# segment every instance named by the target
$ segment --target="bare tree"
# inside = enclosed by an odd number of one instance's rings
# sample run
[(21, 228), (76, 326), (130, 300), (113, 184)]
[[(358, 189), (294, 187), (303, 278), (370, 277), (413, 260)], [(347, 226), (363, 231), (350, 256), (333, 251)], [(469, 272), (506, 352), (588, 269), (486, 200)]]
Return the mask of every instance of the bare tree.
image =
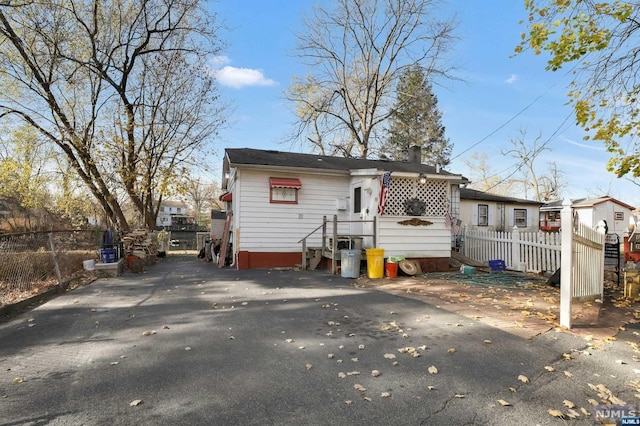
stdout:
[(306, 137), (308, 142), (321, 152), (331, 150), (350, 156), (356, 147), (360, 157), (366, 158), (376, 137), (376, 128), (386, 121), (392, 112), (393, 91), (400, 74), (409, 67), (419, 67), (430, 80), (439, 77), (450, 77), (451, 68), (446, 68), (444, 59), (454, 39), (453, 33), (454, 25), (452, 19), (439, 19), (438, 0), (336, 0), (331, 6), (315, 8), (313, 14), (305, 20), (305, 32), (298, 35), (297, 55), (314, 71), (303, 79), (297, 79), (286, 96), (293, 103), (300, 119), (299, 127), (295, 134)]
[(214, 134), (221, 121), (221, 111), (208, 102), (216, 99), (211, 76), (206, 73), (206, 57), (219, 51), (218, 28), (214, 19), (203, 10), (199, 0), (84, 1), (74, 0), (42, 0), (11, 7), (0, 5), (0, 33), (5, 41), (0, 47), (0, 84), (7, 88), (0, 93), (0, 117), (21, 120), (34, 128), (57, 146), (110, 219), (121, 229), (130, 229), (118, 196), (120, 191), (125, 191), (149, 229), (155, 225), (154, 201), (161, 198), (166, 181), (182, 172), (194, 152), (206, 148), (208, 136)]
[(551, 167), (548, 172), (541, 173), (536, 166), (536, 161), (542, 152), (551, 150), (547, 146), (547, 141), (542, 141), (542, 135), (540, 134), (531, 142), (526, 141), (526, 130), (520, 130), (520, 138), (511, 140), (512, 149), (504, 150), (501, 153), (506, 156), (511, 156), (519, 161), (521, 173), (520, 178), (516, 177), (511, 179), (513, 183), (518, 184), (523, 190), (525, 198), (529, 198), (528, 191), (529, 189), (533, 190), (533, 196), (536, 201), (548, 201), (559, 198), (561, 191), (564, 186), (562, 173), (558, 168), (556, 163), (551, 163)]

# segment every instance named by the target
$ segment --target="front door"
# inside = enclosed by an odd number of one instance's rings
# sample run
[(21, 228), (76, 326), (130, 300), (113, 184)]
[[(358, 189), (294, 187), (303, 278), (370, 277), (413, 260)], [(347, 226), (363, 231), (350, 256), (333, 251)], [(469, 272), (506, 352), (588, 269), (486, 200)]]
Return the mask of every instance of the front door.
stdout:
[(367, 195), (367, 192), (364, 187), (362, 178), (357, 180), (352, 180), (350, 187), (351, 194), (350, 199), (350, 207), (349, 205), (350, 213), (349, 218), (350, 222), (349, 233), (352, 235), (360, 235), (364, 233), (364, 229), (361, 220), (366, 219), (368, 215), (367, 210), (368, 203), (366, 199)]

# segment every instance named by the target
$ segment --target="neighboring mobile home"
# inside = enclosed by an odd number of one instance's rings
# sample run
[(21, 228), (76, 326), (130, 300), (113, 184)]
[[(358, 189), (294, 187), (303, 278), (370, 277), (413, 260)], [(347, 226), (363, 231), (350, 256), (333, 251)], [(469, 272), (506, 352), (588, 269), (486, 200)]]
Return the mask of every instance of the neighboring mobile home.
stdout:
[(460, 188), (460, 218), (462, 225), (470, 229), (481, 229), (491, 231), (509, 231), (515, 226), (524, 231), (538, 231), (539, 208), (544, 203), (535, 201), (511, 197), (502, 196), (466, 188)]
[[(226, 210), (230, 215), (229, 230), (234, 266), (240, 269), (271, 267), (291, 267), (301, 264), (302, 254), (301, 240), (308, 236), (307, 245), (320, 247), (322, 232), (312, 232), (322, 226), (324, 217), (354, 222), (341, 224), (340, 234), (376, 235), (376, 246), (385, 250), (385, 257), (397, 255), (419, 260), (423, 270), (447, 270), (451, 251), (451, 216), (456, 215), (459, 207), (458, 186), (467, 180), (462, 176), (420, 163), (420, 150), (415, 147), (409, 153), (409, 161), (391, 161), (336, 157), (245, 148), (237, 149), (226, 149), (223, 166), (222, 194), (219, 199), (226, 202)], [(373, 248), (373, 237), (363, 237), (363, 248)], [(358, 222), (375, 218), (375, 222)]]

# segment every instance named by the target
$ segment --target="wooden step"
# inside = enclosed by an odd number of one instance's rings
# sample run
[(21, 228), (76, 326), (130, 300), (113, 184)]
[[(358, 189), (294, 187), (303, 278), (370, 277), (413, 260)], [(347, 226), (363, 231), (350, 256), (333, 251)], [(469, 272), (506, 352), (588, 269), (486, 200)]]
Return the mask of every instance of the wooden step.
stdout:
[(322, 259), (322, 249), (320, 248), (308, 248), (307, 250), (306, 257), (308, 260), (308, 269), (313, 270), (315, 270), (319, 264)]

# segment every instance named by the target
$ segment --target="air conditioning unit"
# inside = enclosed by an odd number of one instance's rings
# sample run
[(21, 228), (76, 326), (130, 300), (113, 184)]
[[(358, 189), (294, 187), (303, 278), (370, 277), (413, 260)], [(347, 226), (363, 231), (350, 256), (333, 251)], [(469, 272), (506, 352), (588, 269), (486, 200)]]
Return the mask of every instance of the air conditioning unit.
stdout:
[(336, 209), (342, 211), (347, 210), (347, 200), (345, 199), (336, 199)]

